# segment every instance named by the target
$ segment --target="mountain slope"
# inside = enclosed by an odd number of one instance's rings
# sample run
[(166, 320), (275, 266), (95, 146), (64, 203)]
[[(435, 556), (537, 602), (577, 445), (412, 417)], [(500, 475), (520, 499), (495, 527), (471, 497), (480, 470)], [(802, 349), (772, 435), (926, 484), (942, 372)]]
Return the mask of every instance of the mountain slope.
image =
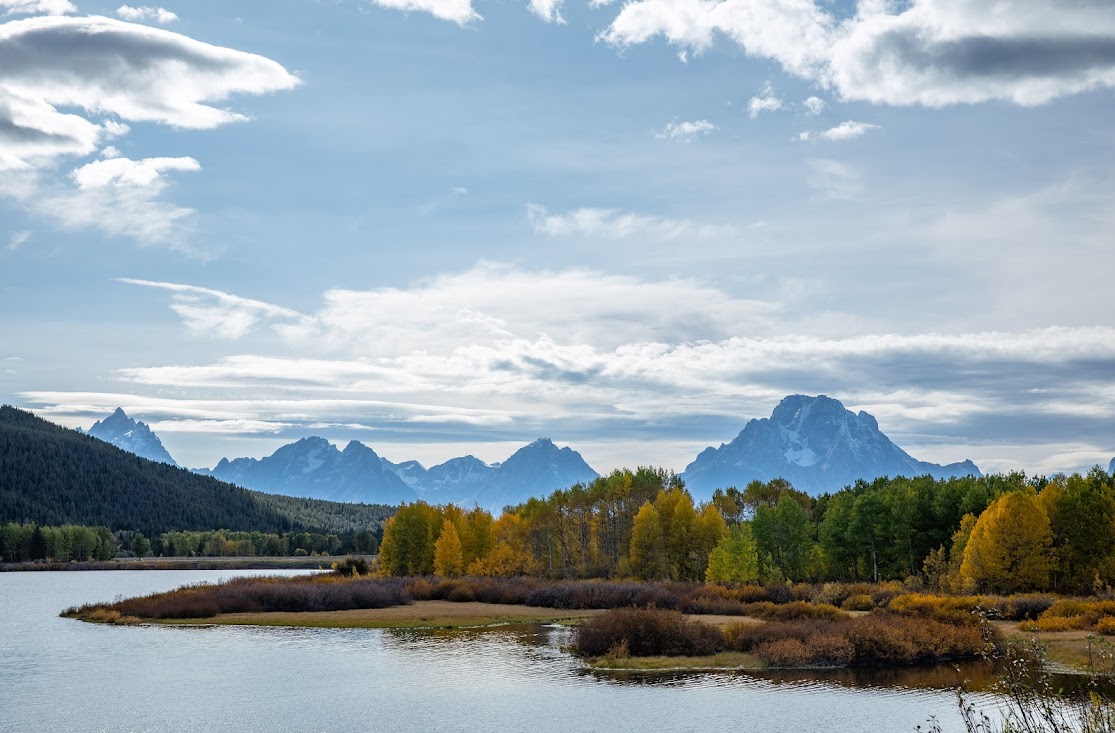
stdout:
[(875, 418), (866, 412), (852, 413), (837, 400), (824, 396), (791, 395), (783, 399), (769, 418), (751, 420), (731, 443), (702, 451), (680, 476), (697, 495), (708, 495), (713, 489), (733, 485), (741, 488), (752, 480), (768, 480), (778, 477), (786, 478), (797, 488), (814, 493), (836, 490), (859, 479), (871, 480), (880, 476), (909, 476), (930, 474), (937, 478), (981, 474), (971, 461), (942, 465), (917, 460), (896, 445), (881, 431)]
[(223, 459), (211, 470), (199, 472), (243, 487), (267, 492), (335, 501), (392, 504), (417, 500), (419, 495), (392, 471), (385, 467), (381, 458), (371, 449), (356, 441), (349, 442), (343, 452), (321, 437), (309, 437), (281, 447), (270, 456), (260, 459), (249, 458)]
[(121, 408), (117, 408), (111, 415), (96, 423), (87, 431), (88, 435), (144, 458), (174, 466), (178, 465), (170, 455), (158, 437), (146, 424), (129, 418)]
[(46, 421), (22, 410), (3, 405), (0, 409), (0, 523), (75, 524), (139, 530), (151, 536), (167, 531), (221, 529), (270, 532), (313, 530), (333, 533), (374, 527), (393, 512), (393, 507), (344, 504), (261, 494), (162, 463), (144, 459), (102, 441)]

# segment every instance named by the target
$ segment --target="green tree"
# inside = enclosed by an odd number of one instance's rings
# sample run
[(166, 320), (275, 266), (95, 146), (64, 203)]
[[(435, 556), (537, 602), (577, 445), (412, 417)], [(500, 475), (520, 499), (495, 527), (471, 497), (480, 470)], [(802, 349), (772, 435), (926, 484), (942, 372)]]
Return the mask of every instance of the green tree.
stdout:
[(773, 569), (782, 577), (788, 580), (803, 580), (806, 576), (812, 543), (812, 524), (800, 502), (790, 495), (784, 495), (773, 508), (762, 504), (757, 509), (751, 527), (762, 558), (769, 558)]
[(141, 558), (150, 554), (151, 547), (151, 543), (142, 533), (137, 531), (134, 535), (131, 544), (131, 551), (137, 558)]
[(720, 540), (709, 556), (706, 578), (706, 582), (723, 585), (739, 585), (757, 582), (759, 578), (759, 564), (757, 547), (749, 524), (738, 524), (731, 527), (727, 533)]

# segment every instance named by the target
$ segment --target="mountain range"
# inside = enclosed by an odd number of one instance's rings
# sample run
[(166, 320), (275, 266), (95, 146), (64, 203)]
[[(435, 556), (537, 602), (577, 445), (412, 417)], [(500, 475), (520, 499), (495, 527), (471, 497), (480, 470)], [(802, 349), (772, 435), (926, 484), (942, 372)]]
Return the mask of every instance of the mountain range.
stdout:
[(785, 478), (797, 488), (814, 494), (837, 490), (860, 479), (870, 480), (882, 476), (913, 476), (929, 474), (937, 478), (971, 475), (980, 476), (980, 471), (970, 460), (942, 465), (917, 460), (893, 443), (879, 428), (877, 420), (866, 412), (852, 413), (838, 400), (825, 396), (790, 395), (783, 399), (768, 418), (752, 419), (730, 443), (704, 449), (680, 476), (695, 496), (708, 496), (715, 488), (733, 485), (741, 488), (752, 480), (768, 481), (777, 477)]
[[(435, 504), (477, 505), (495, 510), (581, 482), (587, 483), (599, 475), (570, 447), (559, 448), (549, 439), (541, 438), (520, 449), (503, 462), (488, 464), (469, 454), (428, 468), (416, 461), (390, 462), (359, 441), (351, 441), (341, 450), (322, 437), (308, 437), (286, 445), (265, 458), (223, 458), (215, 467), (194, 472), (258, 491), (334, 501), (394, 504), (423, 500)], [(971, 460), (943, 465), (917, 460), (893, 443), (880, 429), (877, 420), (867, 412), (852, 413), (837, 400), (826, 396), (791, 395), (783, 399), (768, 418), (750, 420), (732, 442), (703, 450), (680, 476), (697, 498), (707, 498), (716, 488), (781, 477), (809, 493), (835, 491), (858, 480), (886, 476), (930, 474), (937, 478), (982, 474)], [(89, 434), (148, 458), (176, 466), (154, 432), (119, 409), (90, 428)]]
[(428, 469), (415, 460), (395, 464), (377, 455), (374, 450), (353, 440), (342, 451), (321, 437), (308, 437), (282, 447), (270, 456), (260, 459), (249, 458), (223, 459), (212, 469), (197, 471), (237, 485), (264, 491), (338, 501), (393, 503), (422, 500), (436, 504), (478, 505), (495, 510), (578, 483), (589, 482), (599, 476), (577, 452), (569, 448), (559, 448), (549, 439), (541, 438), (520, 449), (502, 463), (488, 464), (471, 455), (452, 459)]

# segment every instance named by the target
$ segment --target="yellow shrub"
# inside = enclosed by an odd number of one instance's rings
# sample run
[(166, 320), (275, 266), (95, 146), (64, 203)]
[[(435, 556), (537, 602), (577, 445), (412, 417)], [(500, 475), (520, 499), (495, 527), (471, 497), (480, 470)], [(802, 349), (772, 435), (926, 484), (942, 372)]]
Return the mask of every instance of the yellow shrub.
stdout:
[(1105, 616), (1098, 621), (1095, 626), (1095, 630), (1102, 635), (1115, 635), (1115, 616)]
[(1031, 626), (1032, 630), (1047, 632), (1056, 632), (1080, 629), (1086, 627), (1086, 620), (1080, 616), (1069, 617), (1049, 616), (1042, 616)]

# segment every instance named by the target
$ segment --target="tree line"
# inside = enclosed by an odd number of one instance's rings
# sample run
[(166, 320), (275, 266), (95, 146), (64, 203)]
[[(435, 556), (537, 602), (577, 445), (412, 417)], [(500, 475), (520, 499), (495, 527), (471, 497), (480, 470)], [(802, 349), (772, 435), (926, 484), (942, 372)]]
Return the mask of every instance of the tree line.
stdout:
[(901, 477), (862, 481), (836, 492), (811, 497), (781, 479), (716, 490), (710, 502), (696, 503), (677, 475), (659, 468), (624, 470), (505, 509), (497, 519), (484, 509), (404, 503), (385, 525), (380, 559), (383, 572), (393, 575), (529, 575), (554, 578), (615, 578), (667, 579), (741, 585), (746, 583), (905, 580), (915, 578), (939, 590), (959, 592), (1013, 592), (1037, 590), (1088, 592), (1115, 584), (1115, 481), (1098, 466), (1088, 473), (1031, 478), (1022, 473), (963, 478)]
[(142, 532), (130, 530), (113, 531), (104, 526), (94, 527), (67, 525), (57, 527), (28, 524), (8, 523), (0, 526), (0, 562), (25, 562), (40, 561), (61, 562), (97, 560), (104, 561), (120, 556), (151, 557), (268, 557), (355, 554), (374, 554), (378, 551), (379, 537), (376, 531), (370, 529), (332, 534), (309, 532), (273, 533), (218, 530), (196, 531), (170, 531), (148, 539)]

